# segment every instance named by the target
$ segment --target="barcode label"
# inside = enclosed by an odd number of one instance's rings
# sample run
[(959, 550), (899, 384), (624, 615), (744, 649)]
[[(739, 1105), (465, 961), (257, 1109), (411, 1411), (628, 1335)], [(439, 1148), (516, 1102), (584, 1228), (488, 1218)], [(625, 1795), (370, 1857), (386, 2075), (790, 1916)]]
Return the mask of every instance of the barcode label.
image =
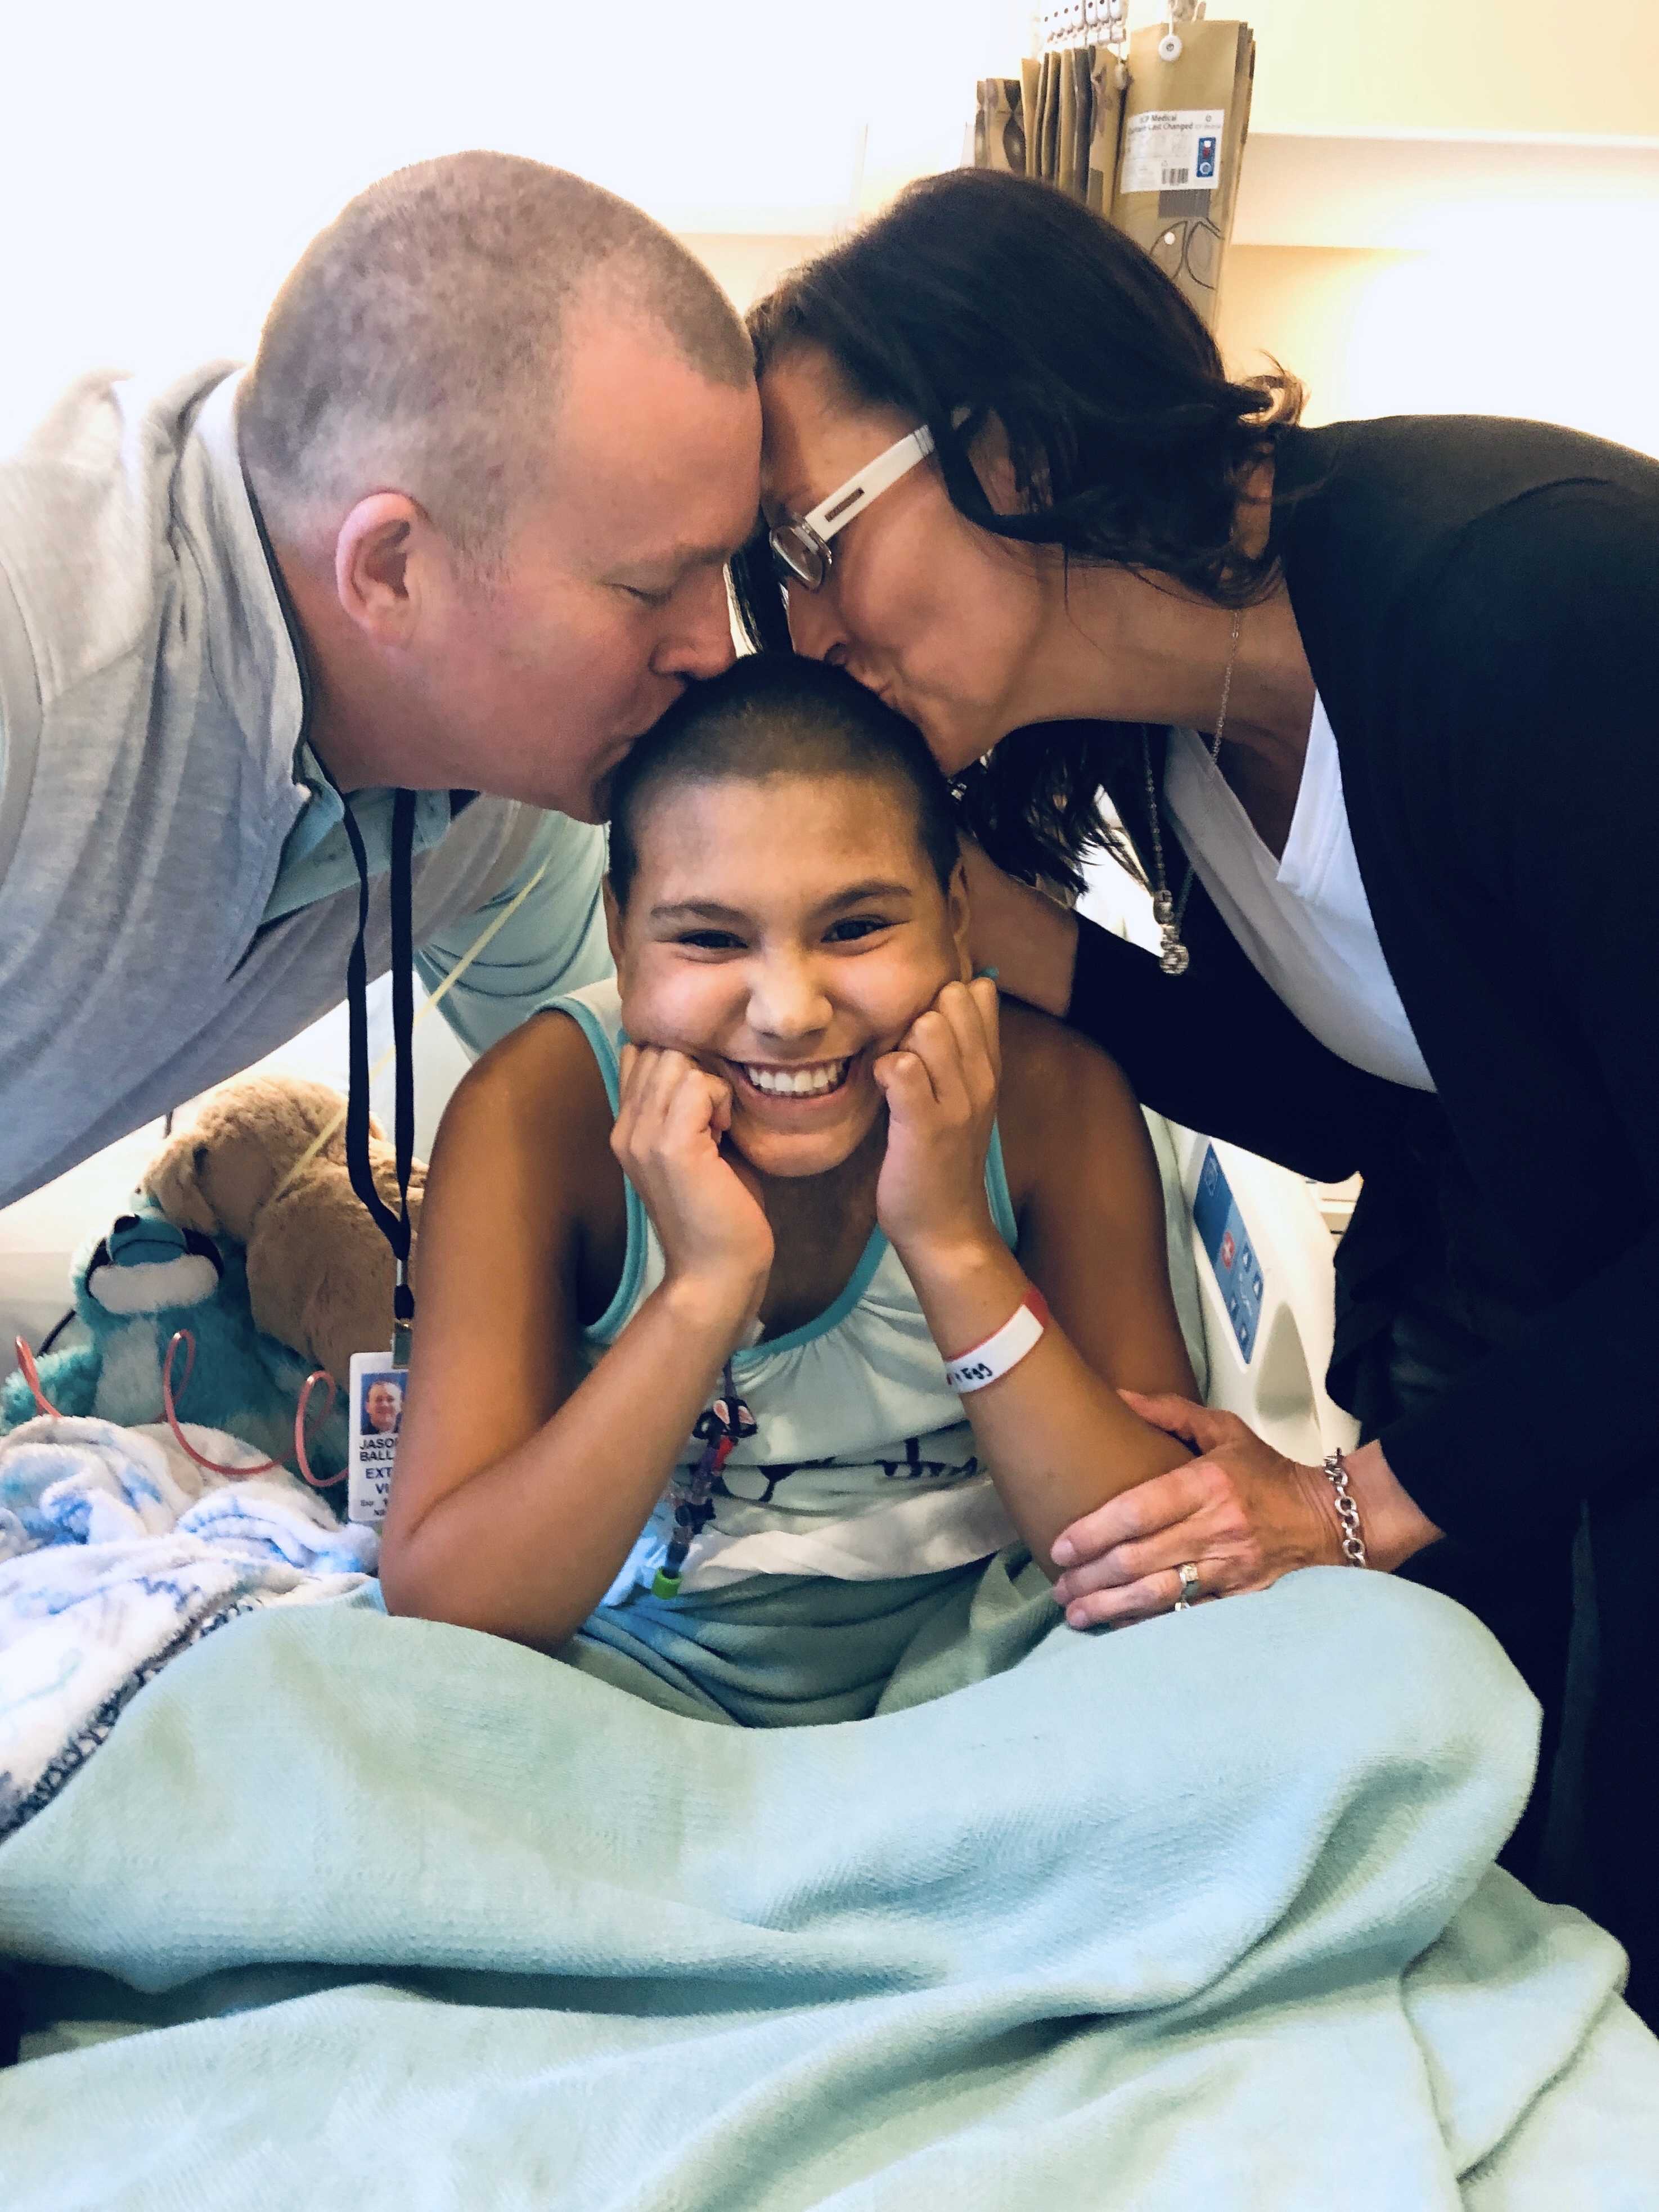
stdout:
[(1126, 121), (1119, 188), (1124, 194), (1189, 190), (1211, 191), (1219, 189), (1225, 112), (1220, 109), (1151, 110), (1131, 115)]

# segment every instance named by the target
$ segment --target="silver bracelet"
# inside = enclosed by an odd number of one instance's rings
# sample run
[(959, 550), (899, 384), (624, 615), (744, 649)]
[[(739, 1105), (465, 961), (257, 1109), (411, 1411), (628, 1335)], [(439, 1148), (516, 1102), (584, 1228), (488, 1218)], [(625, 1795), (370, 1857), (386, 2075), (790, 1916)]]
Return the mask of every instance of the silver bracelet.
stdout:
[(1368, 1560), (1358, 1506), (1351, 1493), (1345, 1454), (1339, 1449), (1327, 1455), (1322, 1463), (1323, 1471), (1333, 1488), (1335, 1507), (1343, 1530), (1341, 1547), (1346, 1562), (1354, 1567), (1367, 1568)]

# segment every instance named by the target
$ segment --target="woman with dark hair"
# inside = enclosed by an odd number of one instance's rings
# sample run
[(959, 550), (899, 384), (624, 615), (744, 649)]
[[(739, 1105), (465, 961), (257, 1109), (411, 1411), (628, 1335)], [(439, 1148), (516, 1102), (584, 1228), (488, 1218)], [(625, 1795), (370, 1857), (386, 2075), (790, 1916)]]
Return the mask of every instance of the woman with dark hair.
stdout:
[[(766, 420), (765, 539), (748, 551), (738, 589), (756, 641), (840, 663), (922, 727), (975, 830), (975, 951), (1013, 991), (1105, 1043), (1150, 1107), (1323, 1180), (1363, 1173), (1364, 1194), (1338, 1255), (1339, 1321), (1330, 1389), (1363, 1424), (1345, 1468), (1369, 1561), (1452, 1594), (1492, 1626), (1545, 1706), (1541, 1781), (1507, 1862), (1535, 1881), (1568, 1668), (1575, 1539), (1587, 1502), (1600, 1656), (1584, 1794), (1595, 1907), (1633, 1951), (1637, 2002), (1659, 2002), (1650, 1855), (1659, 1810), (1659, 1619), (1646, 1561), (1659, 1543), (1659, 1464), (1642, 1389), (1659, 1337), (1659, 931), (1650, 881), (1659, 810), (1659, 465), (1614, 446), (1547, 425), (1479, 418), (1397, 418), (1305, 430), (1288, 375), (1236, 381), (1177, 289), (1129, 241), (1060, 194), (1000, 175), (960, 171), (915, 185), (871, 227), (787, 278), (751, 315)], [(1172, 1608), (1191, 1583), (1218, 1598), (1344, 1553), (1337, 1485), (1284, 1460), (1231, 1418), (1166, 1401), (1147, 1410), (1201, 1455), (1112, 1502), (1062, 1536), (1060, 1595), (1115, 1623)], [(1075, 890), (1095, 841), (1145, 873), (1163, 930), (1161, 959), (1091, 926), (1040, 887)]]

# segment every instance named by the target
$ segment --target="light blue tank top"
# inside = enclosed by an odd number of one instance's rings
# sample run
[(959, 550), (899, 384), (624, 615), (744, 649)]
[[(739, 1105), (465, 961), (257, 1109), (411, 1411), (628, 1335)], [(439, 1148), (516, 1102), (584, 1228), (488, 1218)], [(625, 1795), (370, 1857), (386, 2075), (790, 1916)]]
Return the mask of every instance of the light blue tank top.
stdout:
[[(817, 1575), (857, 1582), (945, 1570), (995, 1553), (1016, 1534), (989, 1478), (903, 1266), (878, 1226), (843, 1291), (823, 1314), (804, 1326), (736, 1351), (732, 1363), (736, 1388), (757, 1424), (756, 1434), (736, 1445), (715, 1486), (713, 1519), (694, 1541), (681, 1580), (685, 1589), (709, 1589), (756, 1574)], [(627, 1247), (621, 1279), (610, 1307), (584, 1334), (583, 1350), (591, 1367), (662, 1278), (665, 1255), (633, 1185), (626, 1186)], [(612, 981), (548, 1002), (578, 1022), (595, 1054), (614, 1113), (619, 1097), (620, 1000)], [(665, 1551), (672, 1512), (666, 1492), (607, 1597), (615, 1603), (635, 1583), (648, 1583)], [(998, 1134), (994, 1131), (987, 1167), (987, 1193), (998, 1231), (1012, 1250), (1018, 1240)], [(703, 1446), (689, 1437), (679, 1464), (694, 1466)]]

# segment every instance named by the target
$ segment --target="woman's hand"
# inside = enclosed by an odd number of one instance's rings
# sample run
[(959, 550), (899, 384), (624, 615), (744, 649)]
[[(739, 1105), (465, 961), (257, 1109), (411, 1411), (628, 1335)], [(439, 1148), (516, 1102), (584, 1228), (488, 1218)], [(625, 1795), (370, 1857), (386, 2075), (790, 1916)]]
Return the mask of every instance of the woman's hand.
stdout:
[(890, 1127), (877, 1192), (878, 1220), (906, 1265), (1000, 1244), (985, 1194), (985, 1164), (995, 1116), (1000, 1071), (997, 986), (987, 977), (970, 983), (949, 982), (894, 1049), (876, 1060), (872, 1071), (888, 1103)]
[(1062, 1019), (1071, 1002), (1079, 928), (1074, 915), (1041, 891), (1017, 881), (996, 866), (975, 842), (964, 836), (960, 842), (971, 908), (971, 952), (975, 966), (995, 968), (1001, 990)]
[(708, 1297), (713, 1318), (729, 1319), (736, 1334), (754, 1320), (763, 1295), (774, 1255), (773, 1235), (748, 1169), (721, 1146), (731, 1120), (731, 1086), (678, 1050), (628, 1044), (623, 1049), (619, 1106), (611, 1140), (612, 1152), (644, 1202), (664, 1249), (666, 1283), (687, 1285)]
[[(1322, 1469), (1292, 1462), (1267, 1445), (1237, 1415), (1207, 1409), (1172, 1395), (1150, 1397), (1126, 1390), (1119, 1395), (1141, 1419), (1189, 1443), (1201, 1456), (1130, 1489), (1064, 1530), (1053, 1548), (1052, 1559), (1064, 1569), (1054, 1590), (1071, 1626), (1122, 1625), (1169, 1611), (1182, 1594), (1178, 1569), (1189, 1563), (1199, 1570), (1191, 1599), (1213, 1598), (1267, 1587), (1282, 1575), (1305, 1565), (1343, 1563), (1342, 1531), (1332, 1487)], [(1390, 1571), (1442, 1534), (1401, 1489), (1377, 1444), (1371, 1443), (1347, 1457), (1351, 1492), (1358, 1505), (1370, 1565)]]

